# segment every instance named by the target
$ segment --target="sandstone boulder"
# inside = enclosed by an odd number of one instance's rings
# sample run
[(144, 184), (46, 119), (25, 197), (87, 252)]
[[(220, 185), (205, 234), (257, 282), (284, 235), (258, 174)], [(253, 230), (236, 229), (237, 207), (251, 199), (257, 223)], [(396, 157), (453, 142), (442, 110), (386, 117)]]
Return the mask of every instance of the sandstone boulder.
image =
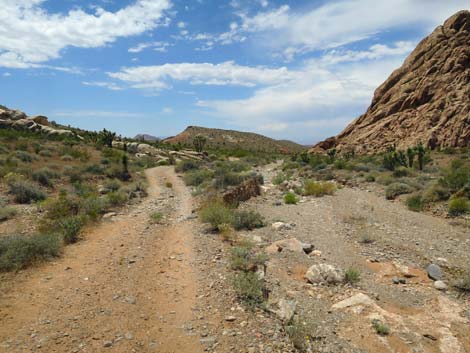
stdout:
[(325, 264), (318, 264), (310, 267), (306, 272), (305, 277), (310, 283), (315, 284), (324, 284), (322, 283), (331, 284), (337, 284), (342, 282), (344, 278), (342, 271), (331, 265)]

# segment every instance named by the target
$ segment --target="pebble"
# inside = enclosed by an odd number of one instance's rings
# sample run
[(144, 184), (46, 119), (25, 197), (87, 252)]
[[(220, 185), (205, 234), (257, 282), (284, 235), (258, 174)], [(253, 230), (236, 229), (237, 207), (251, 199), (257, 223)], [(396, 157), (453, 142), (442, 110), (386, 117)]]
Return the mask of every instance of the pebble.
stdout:
[(434, 279), (432, 280), (438, 281), (442, 279), (442, 272), (441, 267), (435, 264), (430, 264), (427, 268), (426, 270), (429, 278)]
[(437, 290), (441, 290), (443, 291), (447, 290), (448, 287), (445, 282), (444, 282), (440, 280), (434, 282), (434, 286)]
[(113, 345), (112, 341), (104, 341), (103, 346), (103, 347), (107, 348), (112, 346)]

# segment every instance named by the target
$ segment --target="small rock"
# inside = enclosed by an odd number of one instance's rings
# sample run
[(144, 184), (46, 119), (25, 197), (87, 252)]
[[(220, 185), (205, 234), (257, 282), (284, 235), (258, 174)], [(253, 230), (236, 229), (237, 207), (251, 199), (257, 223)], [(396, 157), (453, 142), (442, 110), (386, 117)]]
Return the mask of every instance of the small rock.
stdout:
[(232, 322), (236, 320), (236, 317), (232, 316), (227, 316), (226, 318), (225, 316), (225, 321), (230, 322)]
[(103, 346), (103, 347), (108, 348), (108, 347), (112, 347), (113, 344), (112, 341), (104, 341)]
[(335, 284), (339, 283), (343, 281), (344, 276), (340, 270), (331, 265), (325, 264), (317, 264), (319, 265), (314, 265), (309, 268), (306, 273), (305, 276), (308, 281), (313, 284), (319, 284), (324, 283), (331, 284)]
[(291, 230), (292, 228), (293, 227), (289, 224), (282, 222), (277, 222), (273, 223), (272, 226), (271, 226), (273, 230), (278, 231), (287, 230)]
[(438, 281), (442, 279), (442, 272), (441, 267), (435, 264), (430, 264), (427, 268), (426, 270), (429, 278), (434, 279), (432, 280)]
[(114, 212), (111, 212), (104, 214), (102, 218), (104, 219), (108, 219), (116, 216), (116, 213)]
[(342, 309), (359, 305), (368, 306), (373, 305), (374, 303), (372, 299), (368, 296), (362, 293), (358, 293), (358, 294), (337, 303), (332, 306), (332, 309)]
[(445, 282), (444, 282), (440, 280), (434, 282), (434, 287), (438, 290), (444, 291), (447, 290), (448, 287)]
[(277, 316), (278, 316), (280, 320), (286, 323), (290, 322), (293, 317), (295, 313), (297, 303), (296, 302), (291, 300), (290, 300), (283, 299), (279, 300), (278, 305), (279, 309), (275, 312)]

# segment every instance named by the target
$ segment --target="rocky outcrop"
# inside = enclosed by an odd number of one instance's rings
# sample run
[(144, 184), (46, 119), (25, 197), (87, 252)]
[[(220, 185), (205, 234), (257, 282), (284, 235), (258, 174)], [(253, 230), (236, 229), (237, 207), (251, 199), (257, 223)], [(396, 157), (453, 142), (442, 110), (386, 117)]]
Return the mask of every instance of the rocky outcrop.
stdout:
[(340, 151), (352, 149), (359, 153), (364, 153), (384, 151), (391, 145), (401, 149), (417, 145), (420, 141), (432, 149), (440, 147), (461, 147), (470, 146), (470, 11), (459, 11), (420, 43), (399, 69), (395, 70), (387, 80), (376, 90), (371, 104), (366, 113), (355, 120), (339, 135), (319, 143), (310, 151), (319, 152), (334, 148)]
[[(159, 160), (169, 160), (171, 157), (178, 161), (179, 160), (201, 160), (207, 157), (205, 154), (192, 151), (188, 151), (184, 150), (180, 151), (168, 151), (161, 149), (155, 147), (145, 143), (130, 142), (132, 143), (126, 143), (127, 151), (131, 153), (135, 154), (136, 157), (141, 158), (147, 156), (154, 157)], [(112, 144), (113, 147), (119, 149), (124, 149), (125, 142), (121, 141), (113, 141)]]
[(81, 139), (81, 137), (76, 134), (72, 131), (64, 129), (60, 129), (52, 127), (48, 120), (48, 118), (44, 116), (32, 116), (28, 117), (25, 113), (18, 110), (0, 109), (0, 128), (11, 128), (21, 130), (27, 130), (35, 132), (43, 133), (50, 136), (64, 136), (73, 137)]
[(229, 190), (224, 194), (223, 199), (224, 203), (231, 205), (237, 205), (241, 202), (246, 201), (253, 197), (261, 195), (261, 186), (260, 188), (261, 183), (259, 178), (251, 178), (238, 186)]

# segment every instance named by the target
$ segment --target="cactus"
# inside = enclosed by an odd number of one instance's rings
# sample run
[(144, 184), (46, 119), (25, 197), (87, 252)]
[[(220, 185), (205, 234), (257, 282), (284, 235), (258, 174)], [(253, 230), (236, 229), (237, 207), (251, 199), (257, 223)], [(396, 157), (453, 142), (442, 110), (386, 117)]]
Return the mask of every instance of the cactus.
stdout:
[(336, 157), (337, 150), (334, 147), (333, 149), (329, 149), (327, 152), (328, 155), (330, 159), (330, 162), (333, 163)]
[(207, 140), (204, 136), (200, 135), (198, 135), (194, 137), (193, 143), (194, 147), (197, 152), (202, 152), (207, 141)]
[(418, 156), (419, 170), (422, 171), (424, 166), (424, 158), (426, 151), (424, 146), (421, 142), (420, 141), (416, 149), (417, 155)]
[(408, 148), (407, 151), (408, 162), (408, 166), (411, 168), (413, 168), (414, 160), (414, 158), (416, 154), (416, 150), (413, 148)]

